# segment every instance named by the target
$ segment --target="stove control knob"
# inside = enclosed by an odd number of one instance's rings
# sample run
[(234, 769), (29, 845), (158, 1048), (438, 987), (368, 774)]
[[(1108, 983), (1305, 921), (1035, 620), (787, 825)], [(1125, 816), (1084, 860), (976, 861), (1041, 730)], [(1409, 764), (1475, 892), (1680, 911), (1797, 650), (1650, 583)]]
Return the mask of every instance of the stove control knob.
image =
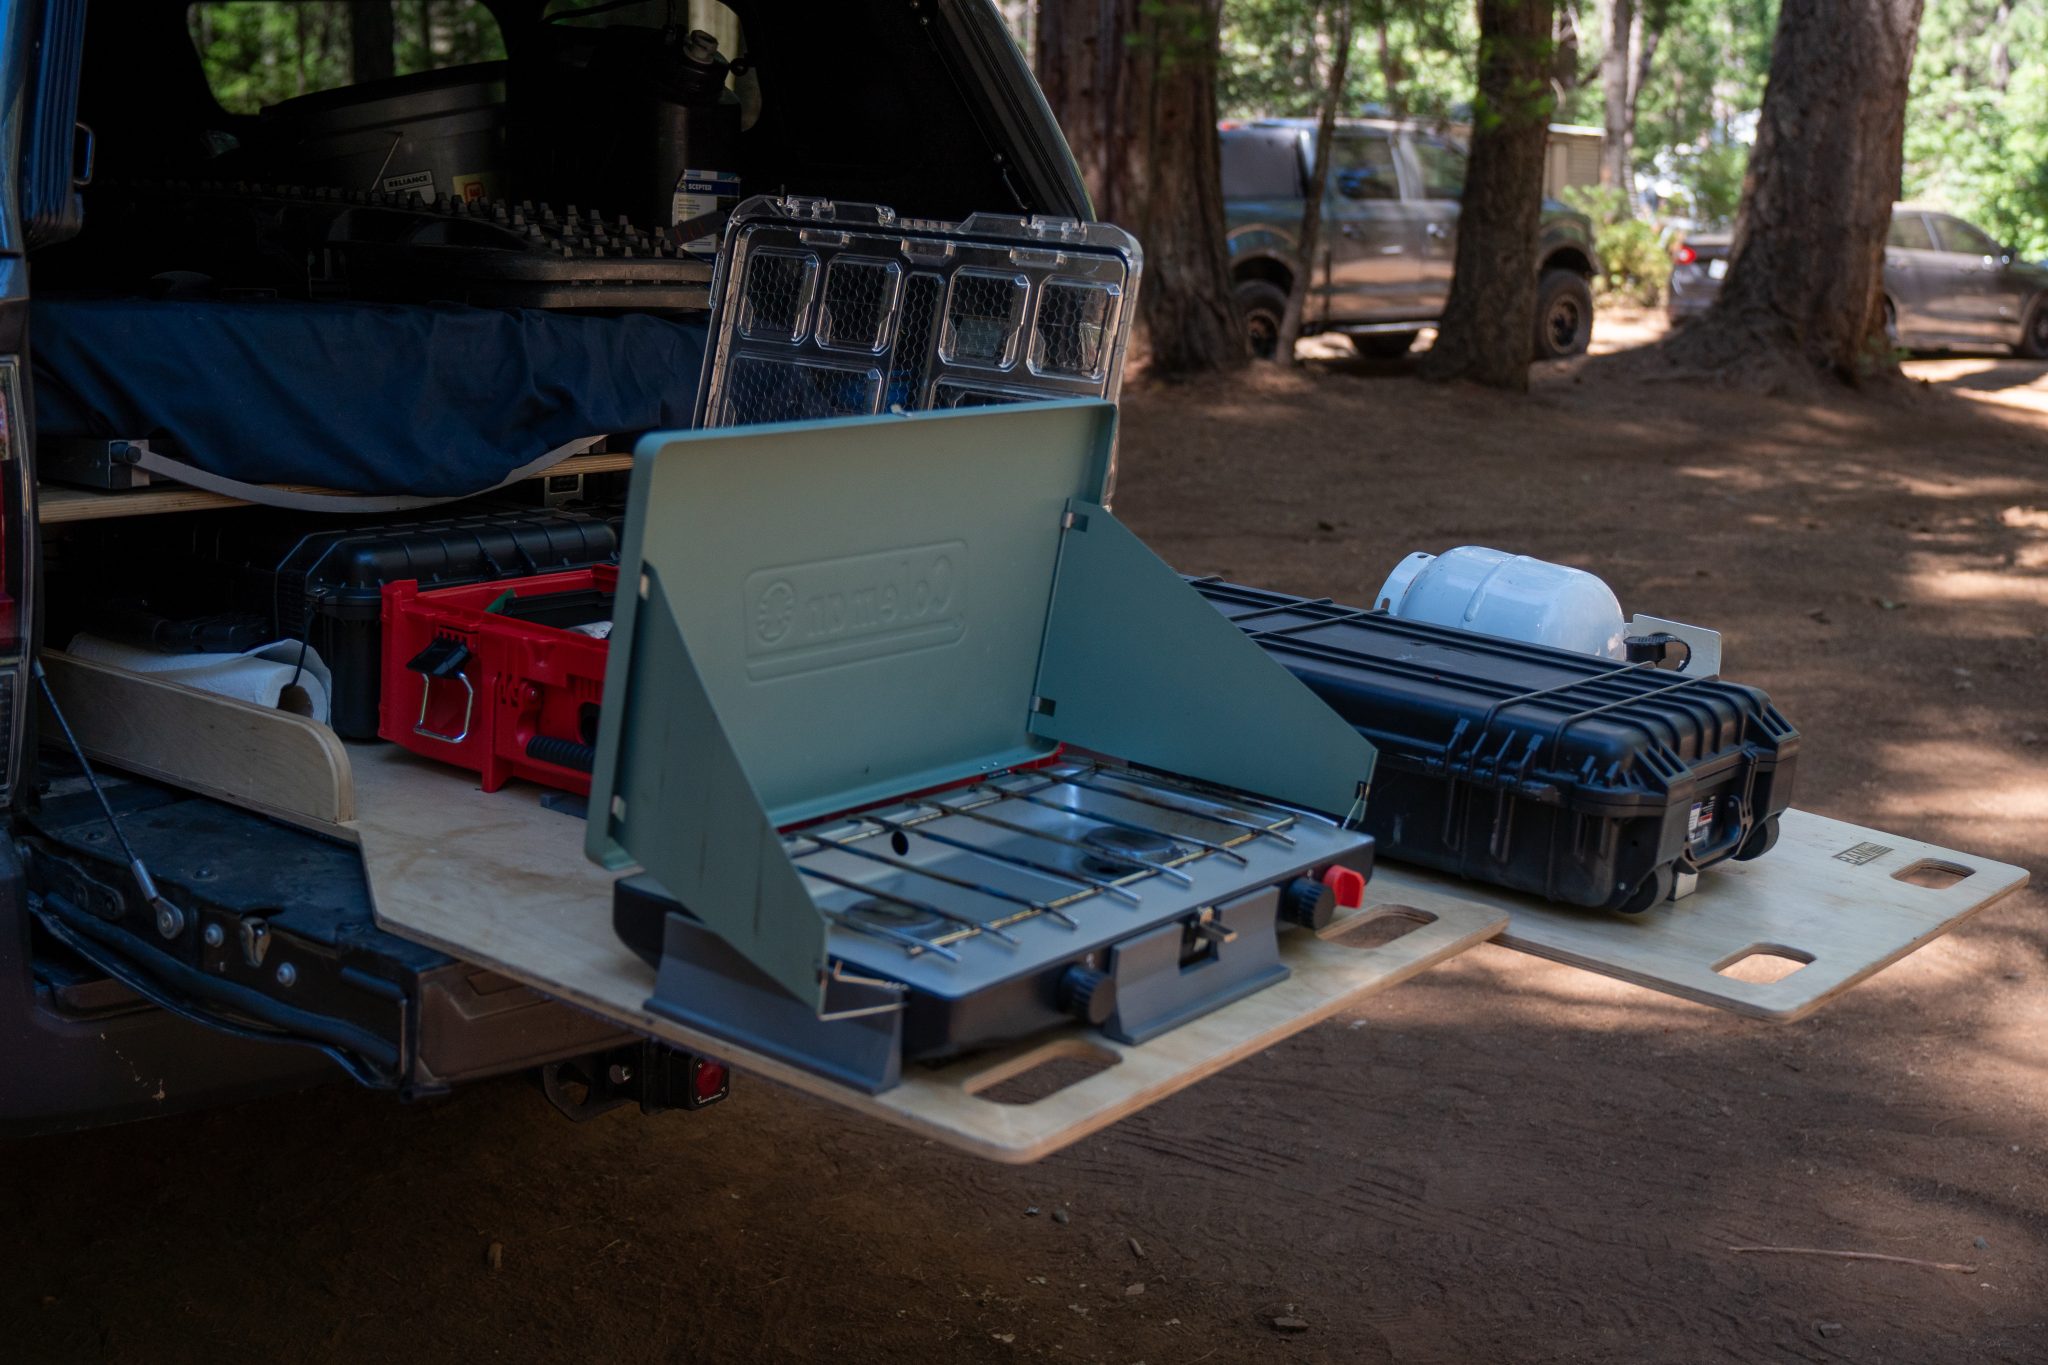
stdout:
[(1115, 980), (1101, 971), (1082, 965), (1069, 966), (1061, 976), (1058, 991), (1060, 1008), (1090, 1026), (1101, 1026), (1116, 1012), (1117, 992)]
[(1321, 880), (1308, 876), (1298, 876), (1281, 889), (1279, 915), (1284, 921), (1314, 930), (1321, 930), (1333, 920), (1337, 899), (1333, 888)]

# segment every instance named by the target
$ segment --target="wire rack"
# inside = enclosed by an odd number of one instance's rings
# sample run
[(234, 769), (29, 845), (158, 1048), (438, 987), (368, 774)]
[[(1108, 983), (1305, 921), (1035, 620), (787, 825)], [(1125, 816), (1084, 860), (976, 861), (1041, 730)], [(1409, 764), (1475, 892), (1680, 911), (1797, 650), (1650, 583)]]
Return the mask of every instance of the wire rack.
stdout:
[[(1266, 841), (1292, 850), (1301, 815), (1283, 808), (1202, 793), (1173, 782), (1124, 768), (1095, 765), (1079, 771), (1013, 774), (943, 796), (927, 796), (787, 835), (785, 844), (798, 871), (826, 892), (853, 892), (859, 900), (819, 906), (832, 924), (895, 944), (914, 956), (928, 952), (957, 962), (959, 944), (979, 937), (1015, 945), (1011, 927), (1034, 918), (1075, 930), (1074, 907), (1093, 901), (1140, 907), (1142, 883), (1158, 880), (1183, 890), (1193, 886), (1190, 865), (1216, 859), (1247, 868), (1246, 846)], [(1018, 872), (1066, 887), (1061, 892), (1036, 895), (1014, 889)], [(965, 837), (970, 830), (997, 832), (996, 844)], [(873, 871), (870, 879), (849, 874), (849, 858)], [(817, 865), (828, 854), (838, 854), (835, 871)], [(943, 854), (943, 867), (928, 859)]]

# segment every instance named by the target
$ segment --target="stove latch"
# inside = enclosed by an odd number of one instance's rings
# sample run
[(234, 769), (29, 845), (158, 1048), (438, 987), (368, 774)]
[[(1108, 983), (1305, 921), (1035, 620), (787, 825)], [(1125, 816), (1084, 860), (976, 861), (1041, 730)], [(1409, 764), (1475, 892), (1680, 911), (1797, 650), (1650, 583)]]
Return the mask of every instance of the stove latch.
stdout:
[(1108, 1036), (1131, 1045), (1143, 1042), (1289, 976), (1278, 956), (1277, 919), (1281, 908), (1282, 888), (1267, 887), (1119, 942), (1109, 950), (1106, 970), (1115, 988), (1115, 1010), (1102, 1026)]

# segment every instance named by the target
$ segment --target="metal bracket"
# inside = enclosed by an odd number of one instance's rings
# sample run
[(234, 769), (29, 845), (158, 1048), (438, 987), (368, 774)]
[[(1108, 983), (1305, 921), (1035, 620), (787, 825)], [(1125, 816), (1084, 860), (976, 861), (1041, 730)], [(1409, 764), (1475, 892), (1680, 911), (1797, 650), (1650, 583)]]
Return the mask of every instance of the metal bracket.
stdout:
[(271, 942), (267, 921), (258, 917), (243, 917), (238, 926), (240, 945), (244, 961), (251, 968), (260, 967), (263, 963)]
[(1702, 627), (1638, 613), (1626, 624), (1625, 633), (1630, 636), (1670, 635), (1684, 643), (1690, 651), (1686, 660), (1677, 670), (1689, 677), (1719, 677), (1722, 660), (1721, 633)]
[(113, 439), (49, 437), (37, 442), (37, 474), (54, 482), (97, 490), (118, 491), (150, 487), (152, 475), (141, 465), (144, 457), (152, 454), (148, 442)]

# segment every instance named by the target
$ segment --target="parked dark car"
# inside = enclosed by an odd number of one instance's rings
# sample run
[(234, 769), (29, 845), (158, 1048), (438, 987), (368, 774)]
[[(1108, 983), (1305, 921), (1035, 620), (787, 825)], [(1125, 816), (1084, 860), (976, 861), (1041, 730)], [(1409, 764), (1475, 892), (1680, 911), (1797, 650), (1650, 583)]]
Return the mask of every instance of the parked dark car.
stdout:
[[(1971, 349), (2005, 345), (2024, 358), (2048, 358), (2048, 267), (2016, 260), (2015, 253), (1969, 222), (1935, 209), (1900, 203), (1894, 206), (1884, 262), (1885, 320), (1887, 332), (1898, 346), (1914, 350)], [(1732, 244), (1731, 233), (1689, 235), (1676, 247), (1666, 310), (1674, 326), (1690, 320), (1710, 306), (1727, 271)]]
[[(1343, 332), (1363, 355), (1394, 356), (1407, 352), (1421, 330), (1439, 321), (1449, 293), (1467, 159), (1466, 147), (1453, 136), (1412, 121), (1343, 120), (1332, 153), (1315, 285), (1305, 305), (1303, 333)], [(1254, 354), (1271, 356), (1291, 283), (1316, 133), (1313, 119), (1270, 119), (1222, 124), (1222, 181), (1232, 276)], [(1538, 253), (1538, 301), (1533, 351), (1540, 359), (1582, 354), (1590, 340), (1593, 315), (1591, 282), (1597, 271), (1590, 220), (1554, 201), (1545, 201)]]

